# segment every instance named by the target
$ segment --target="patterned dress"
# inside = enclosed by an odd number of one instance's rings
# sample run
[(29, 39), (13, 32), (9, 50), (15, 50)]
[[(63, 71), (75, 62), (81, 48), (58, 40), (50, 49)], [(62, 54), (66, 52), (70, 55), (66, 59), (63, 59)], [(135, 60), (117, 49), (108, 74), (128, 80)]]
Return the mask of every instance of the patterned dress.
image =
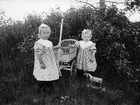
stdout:
[(90, 41), (86, 42), (82, 41), (80, 41), (75, 45), (79, 46), (79, 50), (77, 60), (77, 69), (81, 70), (94, 72), (96, 69), (97, 65), (95, 57), (96, 50), (95, 43), (94, 43)]
[[(53, 47), (52, 41), (51, 43), (49, 40), (47, 40), (39, 39), (36, 43), (35, 41), (34, 48), (34, 56), (35, 54), (34, 69), (33, 74), (35, 78), (39, 81), (51, 81), (59, 79), (59, 69), (57, 64), (55, 58), (54, 52), (52, 47)], [(46, 68), (44, 69), (42, 69), (38, 59), (37, 54), (41, 54), (42, 60), (44, 61)]]

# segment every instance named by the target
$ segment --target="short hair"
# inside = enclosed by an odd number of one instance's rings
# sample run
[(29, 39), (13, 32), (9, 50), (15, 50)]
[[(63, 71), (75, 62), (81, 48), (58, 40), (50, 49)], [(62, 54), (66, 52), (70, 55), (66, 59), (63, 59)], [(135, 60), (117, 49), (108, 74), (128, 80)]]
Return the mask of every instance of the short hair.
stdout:
[(90, 29), (84, 29), (82, 32), (82, 34), (89, 33), (89, 31), (92, 35), (92, 30)]
[(47, 28), (48, 31), (51, 32), (51, 28), (47, 25), (43, 23), (39, 26), (38, 31), (39, 29), (38, 33), (38, 37), (39, 36), (42, 30), (42, 29)]

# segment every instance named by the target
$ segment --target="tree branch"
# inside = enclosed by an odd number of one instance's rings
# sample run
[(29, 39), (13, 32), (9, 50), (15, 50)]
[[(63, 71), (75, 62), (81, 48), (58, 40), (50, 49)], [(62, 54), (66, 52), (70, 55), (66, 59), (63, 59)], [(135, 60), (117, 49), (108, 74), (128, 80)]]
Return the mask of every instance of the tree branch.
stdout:
[(96, 10), (98, 9), (98, 8), (87, 2), (78, 0), (75, 0), (75, 1), (86, 4), (90, 6)]
[(125, 3), (126, 2), (121, 2), (109, 1), (105, 1), (105, 3), (110, 3), (121, 4)]

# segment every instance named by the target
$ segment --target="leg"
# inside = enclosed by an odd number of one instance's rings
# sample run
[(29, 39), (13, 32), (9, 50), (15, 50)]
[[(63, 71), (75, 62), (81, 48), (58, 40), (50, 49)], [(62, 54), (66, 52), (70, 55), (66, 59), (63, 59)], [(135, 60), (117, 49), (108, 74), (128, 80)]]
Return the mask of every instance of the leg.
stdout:
[(87, 73), (91, 74), (93, 77), (95, 74), (95, 73), (91, 71), (87, 71)]
[(83, 70), (81, 70), (77, 69), (77, 77), (80, 79), (82, 79), (83, 74)]
[(54, 91), (54, 87), (52, 81), (46, 81), (45, 84), (45, 89), (44, 93), (45, 91), (45, 96), (48, 95), (52, 95)]
[(83, 84), (83, 83), (86, 79), (86, 76), (83, 74), (86, 73), (82, 70), (77, 70), (77, 78), (79, 82)]
[(45, 90), (44, 86), (44, 82), (42, 81), (37, 81), (38, 87), (37, 92), (38, 94), (42, 93), (40, 94), (44, 93), (44, 88)]

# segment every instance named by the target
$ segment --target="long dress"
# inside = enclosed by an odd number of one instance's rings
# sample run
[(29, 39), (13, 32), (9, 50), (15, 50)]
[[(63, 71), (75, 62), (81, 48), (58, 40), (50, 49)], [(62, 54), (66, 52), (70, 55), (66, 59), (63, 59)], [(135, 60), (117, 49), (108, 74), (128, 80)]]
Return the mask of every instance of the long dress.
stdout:
[(96, 46), (96, 44), (90, 41), (86, 42), (82, 41), (79, 41), (77, 44), (78, 47), (79, 45), (79, 50), (77, 60), (77, 69), (81, 70), (94, 72), (96, 69), (97, 65), (95, 57), (96, 49), (95, 44)]
[[(54, 53), (52, 46), (53, 48), (53, 46), (52, 42), (48, 40), (39, 39), (39, 40), (35, 42), (34, 47), (34, 53), (35, 57), (34, 64), (34, 69), (33, 74), (35, 78), (39, 81), (51, 81), (59, 79), (59, 69), (57, 64), (56, 61)], [(38, 59), (37, 54), (41, 54), (42, 60), (44, 61), (46, 68), (44, 69), (42, 69)]]

